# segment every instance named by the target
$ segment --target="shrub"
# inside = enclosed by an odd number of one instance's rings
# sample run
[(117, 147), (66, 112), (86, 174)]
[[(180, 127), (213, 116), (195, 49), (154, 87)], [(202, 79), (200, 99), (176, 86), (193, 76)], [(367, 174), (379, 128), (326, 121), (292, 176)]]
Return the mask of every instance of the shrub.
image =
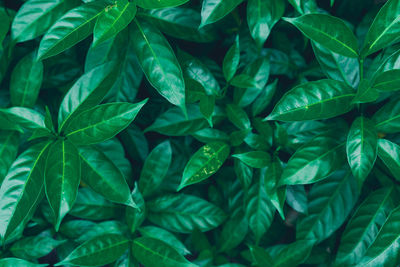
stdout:
[(153, 267), (224, 266), (398, 266), (400, 262), (400, 209), (398, 196), (400, 177), (400, 102), (396, 91), (400, 89), (400, 0), (379, 1), (254, 0), (17, 0), (0, 2), (0, 244), (0, 266), (39, 266), (50, 264), (58, 266), (138, 266)]

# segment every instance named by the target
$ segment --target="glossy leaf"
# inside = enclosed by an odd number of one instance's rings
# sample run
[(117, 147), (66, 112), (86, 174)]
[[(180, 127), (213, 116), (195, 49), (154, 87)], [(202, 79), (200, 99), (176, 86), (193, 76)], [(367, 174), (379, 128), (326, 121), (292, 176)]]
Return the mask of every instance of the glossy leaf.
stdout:
[(271, 160), (271, 158), (269, 154), (265, 152), (261, 151), (249, 151), (251, 152), (247, 152), (233, 155), (231, 156), (240, 160), (247, 165), (254, 168), (262, 168), (266, 167), (270, 164)]
[(398, 101), (392, 101), (386, 104), (375, 113), (372, 119), (375, 123), (376, 128), (379, 132), (388, 133), (396, 133), (400, 131), (400, 115), (399, 113), (400, 109), (400, 105)]
[(168, 244), (160, 240), (149, 237), (140, 237), (133, 241), (132, 251), (134, 256), (144, 265), (150, 267), (156, 267), (161, 265), (168, 267), (190, 267), (199, 266), (191, 263), (181, 255), (172, 247)]
[(240, 4), (244, 0), (234, 0), (230, 1), (218, 0), (204, 0), (202, 5), (201, 16), (201, 23), (200, 27), (213, 23), (221, 19), (231, 12), (234, 8)]
[(238, 106), (233, 104), (228, 104), (226, 107), (226, 111), (228, 119), (238, 128), (243, 130), (251, 128), (251, 124), (250, 120), (248, 116), (244, 110)]
[(189, 1), (190, 0), (136, 0), (138, 6), (142, 8), (149, 9), (154, 9), (171, 7), (178, 6), (183, 4)]
[(347, 158), (353, 174), (359, 181), (361, 185), (373, 167), (377, 156), (378, 144), (378, 135), (374, 125), (370, 120), (364, 117), (358, 117), (353, 123), (348, 134), (347, 139), (346, 148)]
[(376, 90), (385, 92), (390, 91), (395, 91), (400, 90), (400, 79), (399, 81), (400, 70), (391, 70), (378, 74), (374, 80), (373, 87)]
[(191, 233), (195, 228), (203, 232), (213, 229), (220, 225), (226, 218), (225, 213), (220, 208), (209, 202), (198, 197), (184, 194), (171, 194), (158, 197), (155, 199), (148, 202), (147, 205), (149, 211), (148, 218), (151, 222), (173, 232), (186, 233)]
[(10, 167), (14, 161), (17, 155), (18, 149), (19, 140), (19, 136), (18, 132), (14, 131), (11, 131), (4, 130), (0, 131), (0, 184), (1, 184), (7, 173)]
[(105, 234), (87, 241), (78, 247), (68, 255), (68, 257), (61, 262), (56, 264), (56, 266), (67, 264), (71, 264), (81, 266), (94, 266), (105, 265), (113, 262), (117, 259), (128, 249), (129, 245), (129, 240), (123, 236), (118, 234)]
[(286, 187), (279, 187), (279, 182), (281, 178), (283, 170), (283, 165), (278, 157), (274, 157), (271, 163), (267, 168), (261, 170), (261, 176), (264, 176), (264, 180), (265, 188), (267, 194), (272, 203), (283, 219), (285, 218), (283, 207), (285, 202), (286, 196)]
[(65, 13), (61, 18), (56, 21), (43, 37), (40, 43), (38, 54), (38, 58), (41, 59), (49, 58), (62, 52), (89, 36), (92, 32), (97, 19), (104, 9), (106, 5), (104, 1), (99, 1), (91, 2), (80, 6)]
[(81, 174), (81, 165), (77, 148), (69, 141), (60, 140), (53, 143), (49, 149), (49, 154), (46, 161), (45, 180), (45, 190), (47, 198), (56, 218), (55, 225), (56, 232), (58, 230), (62, 220), (72, 207), (75, 201), (77, 195)]
[(189, 161), (186, 165), (184, 170), (182, 179), (178, 189), (179, 190), (189, 185), (197, 183), (202, 181), (206, 179), (218, 171), (218, 170), (229, 156), (230, 149), (228, 145), (219, 141), (214, 143), (210, 143), (200, 148), (197, 152), (193, 154)]
[(320, 44), (333, 52), (349, 57), (358, 57), (358, 46), (357, 41), (353, 33), (350, 29), (341, 19), (325, 14), (309, 14), (294, 18), (285, 18), (285, 20), (298, 28), (306, 36), (312, 40)]
[(137, 10), (135, 2), (131, 2), (127, 0), (118, 0), (115, 5), (110, 6), (106, 7), (105, 11), (98, 16), (96, 24), (94, 28), (93, 47), (100, 43), (114, 36), (124, 29), (134, 19)]
[(147, 79), (154, 88), (165, 98), (171, 103), (181, 108), (186, 113), (185, 100), (185, 86), (182, 71), (174, 53), (168, 42), (162, 34), (155, 27), (148, 23), (141, 20), (135, 19), (132, 24), (131, 32), (133, 40), (133, 48), (138, 58), (138, 60), (145, 74)]
[(92, 144), (101, 142), (111, 138), (124, 129), (133, 121), (140, 110), (147, 101), (145, 100), (136, 104), (124, 103), (116, 103), (104, 104), (87, 110), (81, 113), (74, 118), (65, 130), (65, 136), (75, 144)]
[(240, 51), (239, 36), (237, 36), (233, 44), (229, 49), (224, 58), (223, 63), (223, 74), (226, 80), (226, 81), (230, 81), (232, 79), (236, 72), (239, 65), (240, 57)]
[(32, 215), (30, 209), (34, 210), (43, 197), (44, 189), (44, 185), (43, 176), (45, 160), (49, 143), (41, 143), (31, 147), (19, 156), (12, 165), (0, 188), (0, 195), (2, 200), (0, 203), (0, 233), (3, 243), (10, 235), (21, 223), (25, 225)]
[(43, 65), (41, 61), (36, 61), (36, 53), (30, 53), (21, 60), (15, 67), (11, 76), (10, 89), (11, 101), (14, 106), (33, 107), (38, 97), (43, 77)]
[(9, 267), (43, 267), (48, 265), (46, 264), (38, 264), (23, 260), (24, 259), (12, 258), (8, 257), (10, 258), (4, 258), (0, 259), (0, 266)]
[(277, 21), (281, 18), (283, 14), (285, 9), (285, 5), (284, 1), (279, 0), (267, 1), (249, 0), (247, 6), (247, 22), (249, 26), (251, 35), (256, 42), (259, 47), (262, 47), (264, 43), (268, 37), (273, 27)]
[(380, 139), (378, 142), (378, 154), (379, 158), (383, 161), (395, 178), (398, 180), (400, 179), (400, 160), (399, 162), (400, 154), (400, 146), (388, 140), (384, 139)]
[(125, 216), (129, 229), (131, 233), (134, 233), (143, 222), (145, 220), (146, 216), (146, 209), (145, 202), (141, 193), (136, 183), (135, 182), (135, 186), (132, 192), (132, 198), (135, 203), (137, 206), (137, 208), (127, 207), (126, 209)]
[(365, 103), (372, 102), (378, 99), (379, 95), (379, 93), (374, 87), (370, 86), (370, 81), (365, 79), (360, 82), (360, 83), (357, 90), (357, 93), (354, 99), (353, 98), (353, 103)]
[(282, 174), (279, 184), (282, 185), (307, 184), (316, 182), (325, 178), (332, 174), (335, 171), (340, 168), (344, 160), (343, 155), (345, 144), (337, 141), (337, 138), (329, 135), (321, 135), (314, 138), (299, 148), (292, 156)]
[(352, 109), (351, 101), (355, 95), (354, 89), (342, 82), (331, 80), (319, 80), (321, 81), (310, 82), (297, 86), (286, 93), (275, 106), (271, 114), (266, 118), (270, 120), (293, 121), (312, 120), (325, 119), (334, 117), (346, 113)]

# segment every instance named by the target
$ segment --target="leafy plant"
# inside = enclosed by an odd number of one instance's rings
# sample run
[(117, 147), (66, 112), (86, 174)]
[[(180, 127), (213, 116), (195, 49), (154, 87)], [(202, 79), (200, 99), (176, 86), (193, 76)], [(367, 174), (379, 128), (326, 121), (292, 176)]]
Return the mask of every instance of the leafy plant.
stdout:
[(301, 0), (82, 0), (18, 0), (0, 2), (0, 244), (0, 266), (202, 266), (238, 267), (243, 266), (394, 266), (400, 265), (400, 200), (398, 196), (400, 179), (400, 100), (397, 92), (400, 88), (400, 1), (344, 0), (329, 1)]

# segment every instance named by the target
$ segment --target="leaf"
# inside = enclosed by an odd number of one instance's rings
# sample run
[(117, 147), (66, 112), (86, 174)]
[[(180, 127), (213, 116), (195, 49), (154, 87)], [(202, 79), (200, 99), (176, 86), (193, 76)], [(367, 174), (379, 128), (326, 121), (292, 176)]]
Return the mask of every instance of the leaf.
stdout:
[(10, 167), (14, 161), (17, 155), (19, 142), (19, 136), (18, 132), (14, 131), (1, 130), (0, 133), (0, 185), (1, 185)]
[(388, 140), (383, 139), (379, 139), (378, 142), (378, 155), (379, 157), (384, 163), (388, 168), (394, 177), (398, 180), (400, 180), (400, 146)]
[(237, 128), (245, 130), (246, 129), (250, 129), (251, 127), (251, 123), (249, 118), (246, 112), (240, 107), (234, 104), (228, 104), (226, 107), (226, 111), (229, 121), (233, 123)]
[(254, 234), (256, 240), (256, 244), (258, 244), (263, 235), (264, 235), (270, 226), (273, 220), (275, 212), (275, 207), (271, 202), (266, 192), (265, 187), (265, 180), (263, 176), (259, 176), (248, 190), (247, 195), (245, 199), (246, 207), (246, 218), (248, 219), (249, 227), (250, 231)]
[(278, 80), (276, 79), (275, 78), (274, 82), (268, 85), (263, 88), (261, 93), (257, 97), (253, 103), (252, 108), (252, 116), (256, 116), (263, 112), (270, 104), (278, 86)]
[(14, 106), (33, 107), (38, 97), (43, 77), (43, 65), (41, 61), (36, 61), (36, 53), (31, 53), (26, 56), (20, 60), (14, 69), (11, 75), (10, 89), (11, 101)]
[(218, 171), (228, 157), (230, 152), (230, 148), (226, 143), (220, 142), (213, 142), (215, 143), (210, 143), (202, 147), (191, 157), (189, 161), (186, 165), (183, 174), (181, 182), (178, 188), (178, 191), (187, 186), (193, 184), (198, 183), (206, 179)]
[(361, 204), (356, 211), (347, 225), (345, 230), (342, 236), (341, 241), (335, 261), (336, 265), (354, 265), (359, 262), (369, 247), (377, 237), (379, 229), (384, 223), (393, 207), (391, 196), (393, 193), (393, 188), (382, 188), (370, 194)]
[(104, 234), (87, 241), (78, 247), (74, 250), (61, 262), (56, 264), (55, 266), (59, 266), (67, 264), (82, 266), (96, 266), (105, 265), (113, 262), (123, 255), (125, 251), (129, 248), (129, 240), (123, 236), (118, 234)]
[(310, 82), (297, 86), (286, 93), (275, 106), (271, 114), (266, 119), (270, 120), (293, 121), (314, 120), (331, 118), (346, 113), (352, 109), (351, 101), (355, 95), (355, 93), (351, 87), (342, 82), (331, 80), (318, 80), (320, 81)]
[(3, 243), (20, 224), (26, 224), (29, 219), (33, 215), (30, 211), (35, 209), (37, 205), (41, 200), (43, 195), (44, 189), (43, 173), (45, 156), (50, 143), (41, 143), (31, 147), (20, 155), (12, 165), (0, 188), (0, 196), (2, 201), (0, 203), (0, 235)]
[(327, 177), (342, 166), (344, 159), (341, 155), (344, 151), (345, 144), (338, 141), (336, 136), (322, 134), (315, 137), (296, 150), (289, 160), (288, 163), (283, 172), (279, 184), (282, 185), (309, 184), (319, 181)]
[(95, 46), (104, 41), (114, 36), (124, 29), (134, 19), (137, 10), (135, 2), (131, 2), (127, 0), (119, 0), (115, 5), (107, 7), (104, 12), (98, 16), (94, 29), (93, 46)]
[[(226, 80), (226, 81), (230, 81), (232, 79), (236, 72), (239, 65), (240, 57), (239, 35), (237, 35), (233, 45), (230, 48), (226, 54), (223, 60), (223, 74)], [(223, 3), (222, 0), (221, 3)]]
[[(69, 212), (70, 215), (80, 218), (90, 220), (96, 221), (103, 220), (109, 220), (116, 217), (120, 216), (121, 210), (118, 206), (108, 201), (103, 197), (89, 188), (80, 188), (73, 206)], [(83, 176), (87, 174), (82, 174)]]
[(360, 83), (358, 87), (357, 93), (355, 97), (352, 102), (355, 103), (365, 103), (372, 102), (378, 99), (379, 95), (379, 93), (374, 87), (370, 86), (370, 81), (365, 79), (363, 79)]
[(91, 2), (80, 6), (69, 11), (56, 21), (46, 33), (41, 40), (38, 53), (38, 59), (45, 59), (56, 55), (73, 46), (87, 37), (91, 34), (95, 25), (97, 19), (103, 11), (105, 7), (105, 1), (101, 0), (99, 1)]
[(148, 237), (140, 237), (133, 240), (132, 250), (134, 257), (137, 258), (140, 263), (147, 267), (157, 267), (161, 265), (167, 267), (190, 267), (199, 266), (191, 263), (181, 255), (172, 247), (168, 244), (160, 240), (154, 238)]
[(249, 0), (247, 6), (247, 22), (249, 26), (250, 32), (253, 38), (256, 42), (259, 47), (262, 47), (264, 43), (267, 39), (273, 27), (276, 23), (282, 16), (285, 10), (285, 3), (280, 0), (267, 1)]
[(219, 0), (204, 0), (202, 5), (201, 16), (201, 23), (200, 28), (220, 20), (228, 14), (237, 6), (244, 1), (242, 0), (233, 0), (229, 1)]
[(172, 247), (173, 247), (182, 255), (186, 255), (191, 254), (190, 252), (182, 242), (176, 237), (171, 233), (167, 231), (162, 228), (160, 228), (153, 226), (145, 226), (138, 229), (142, 236), (147, 237), (148, 237), (160, 240), (168, 244)]
[(46, 160), (45, 181), (45, 190), (47, 198), (55, 216), (55, 229), (58, 230), (62, 220), (72, 207), (75, 201), (77, 195), (81, 174), (81, 165), (77, 148), (69, 141), (59, 140), (52, 144), (49, 150), (49, 155)]
[(282, 219), (285, 220), (283, 208), (285, 202), (286, 196), (286, 187), (278, 187), (279, 181), (282, 175), (283, 169), (282, 163), (279, 158), (274, 156), (273, 159), (267, 168), (260, 170), (262, 176), (264, 176), (264, 181), (266, 193), (274, 206), (279, 213)]
[(286, 266), (288, 267), (293, 266), (297, 266), (304, 262), (309, 256), (312, 250), (314, 243), (312, 240), (301, 240), (293, 242), (287, 245), (281, 246), (279, 249), (278, 246), (267, 248), (267, 252), (271, 251), (272, 255), (272, 249), (277, 248), (275, 253), (278, 255), (273, 255), (274, 259), (274, 266), (278, 267), (279, 266)]
[(284, 18), (284, 20), (294, 25), (306, 36), (310, 39), (320, 44), (335, 53), (349, 57), (358, 57), (358, 45), (357, 40), (350, 28), (341, 19), (325, 14), (308, 14), (295, 18)]
[(373, 121), (378, 132), (389, 133), (395, 133), (400, 132), (400, 103), (397, 101), (390, 101), (390, 102), (386, 104), (376, 112), (372, 118)]
[(311, 42), (314, 53), (320, 65), (322, 70), (327, 77), (332, 79), (345, 82), (352, 87), (356, 86), (360, 79), (360, 69), (358, 59), (353, 57), (347, 57), (340, 54), (335, 53), (326, 48), (322, 45), (316, 42)]
[[(174, 107), (169, 109), (155, 120), (155, 122), (145, 129), (145, 132), (154, 131), (164, 135), (173, 136), (182, 136), (193, 133), (208, 126), (208, 122), (206, 121), (201, 113), (198, 105), (190, 104), (192, 105), (187, 105), (187, 109), (188, 117), (186, 118), (179, 109)], [(219, 121), (224, 115), (220, 108), (216, 107), (213, 114), (213, 124)]]
[[(37, 259), (47, 255), (54, 249), (65, 242), (65, 240), (56, 240), (52, 238), (49, 232), (42, 232), (36, 236), (32, 236), (23, 238), (12, 244), (10, 250), (14, 256), (24, 259), (29, 260)], [(1, 267), (1, 262), (0, 265)]]
[(0, 266), (9, 267), (43, 267), (48, 265), (46, 264), (38, 264), (29, 262), (21, 259), (8, 257), (10, 258), (4, 258), (0, 259)]
[(137, 5), (142, 8), (149, 9), (155, 9), (171, 7), (182, 5), (190, 0), (136, 0)]
[(140, 174), (139, 185), (140, 190), (143, 196), (148, 196), (158, 189), (166, 175), (171, 164), (172, 158), (172, 151), (170, 142), (167, 140), (156, 146), (150, 153), (146, 159)]
[(254, 262), (256, 263), (256, 266), (274, 266), (274, 261), (269, 253), (264, 250), (263, 248), (256, 246), (250, 246), (250, 252)]
[(51, 25), (55, 22), (65, 13), (70, 9), (78, 5), (80, 1), (74, 0), (31, 0), (26, 2), (18, 11), (12, 23), (11, 32), (11, 37), (13, 41), (20, 42), (31, 40), (45, 33)]
[(76, 116), (67, 127), (65, 130), (65, 136), (72, 142), (77, 145), (81, 144), (85, 144), (85, 145), (98, 143), (109, 139), (113, 137), (128, 126), (133, 121), (140, 110), (144, 106), (147, 101), (147, 99), (136, 104), (126, 103), (114, 103), (104, 104), (94, 107), (83, 112)]
[(40, 113), (32, 109), (27, 108), (23, 107), (12, 107), (7, 109), (0, 109), (0, 118), (4, 118), (8, 121), (21, 126), (28, 129), (37, 129), (43, 132), (50, 132), (45, 125), (44, 120), (44, 116)]
[(58, 124), (59, 132), (63, 132), (74, 117), (86, 110), (93, 107), (101, 102), (104, 97), (111, 86), (110, 79), (111, 81), (112, 69), (115, 65), (111, 63), (107, 63), (92, 69), (80, 77), (74, 84), (64, 97), (60, 105), (58, 116)]
[(212, 119), (214, 111), (215, 105), (216, 96), (201, 96), (199, 105), (200, 111), (204, 117), (208, 122), (211, 128), (212, 126), (213, 128), (213, 123)]
[(240, 245), (245, 238), (248, 232), (249, 227), (247, 218), (244, 215), (243, 208), (238, 208), (240, 209), (235, 210), (227, 222), (223, 226), (219, 239), (220, 241), (218, 245), (218, 250), (222, 252), (226, 252), (231, 250), (235, 248)]
[(271, 162), (271, 158), (269, 154), (263, 151), (249, 151), (251, 152), (247, 152), (233, 155), (231, 156), (238, 159), (247, 165), (254, 168), (261, 168), (269, 166), (270, 162)]
[(291, 186), (287, 186), (286, 199), (287, 204), (295, 210), (300, 213), (307, 214), (308, 212), (308, 204), (306, 192), (303, 185), (293, 185)]
[(355, 204), (358, 198), (358, 187), (355, 179), (350, 172), (338, 171), (327, 179), (313, 186), (308, 196), (309, 202), (308, 206), (309, 210), (308, 215), (304, 217), (297, 223), (296, 234), (297, 240), (303, 239), (312, 240), (318, 243), (328, 237), (340, 227), (343, 223)]
[(194, 42), (207, 43), (211, 42), (217, 39), (217, 34), (214, 28), (208, 27), (203, 27), (199, 29), (199, 26), (201, 21), (201, 17), (200, 13), (196, 10), (187, 8), (180, 7), (178, 8), (169, 8), (157, 9), (149, 10), (143, 13), (137, 14), (145, 18), (166, 34), (176, 38)]
[(182, 71), (174, 53), (168, 42), (158, 29), (146, 22), (136, 19), (132, 22), (131, 35), (134, 41), (133, 46), (139, 62), (144, 72), (147, 79), (154, 88), (165, 98), (171, 103), (180, 107), (186, 114), (185, 99), (185, 86)]
[(377, 156), (378, 146), (378, 135), (374, 125), (370, 120), (364, 117), (360, 116), (353, 123), (351, 127), (347, 137), (346, 150), (347, 158), (353, 174), (360, 184), (361, 185), (368, 175), (372, 169), (374, 165)]
[(361, 53), (361, 57), (365, 57), (393, 43), (394, 42), (398, 41), (399, 29), (398, 31), (399, 20), (400, 12), (399, 14), (400, 2), (397, 0), (390, 0), (380, 9), (373, 22), (369, 29), (364, 41), (364, 45)]
[(10, 17), (9, 15), (3, 7), (0, 11), (0, 17), (3, 23), (0, 26), (0, 43), (2, 43), (8, 32), (12, 21), (11, 15)]
[(130, 190), (126, 181), (120, 169), (98, 148), (90, 146), (79, 147), (79, 152), (82, 165), (82, 180), (87, 184), (95, 191), (110, 201), (131, 206), (132, 207), (136, 207), (136, 206), (132, 199)]
[(240, 74), (235, 76), (230, 80), (230, 84), (235, 87), (244, 89), (247, 88), (256, 88), (257, 86), (257, 84), (254, 78), (248, 75), (244, 74)]
[(209, 202), (198, 197), (184, 194), (170, 194), (166, 195), (160, 196), (148, 202), (147, 207), (149, 212), (147, 218), (153, 223), (173, 232), (185, 233), (189, 233), (197, 229), (203, 232), (208, 231), (217, 227), (226, 219), (226, 215), (220, 208)]
[(400, 69), (396, 69), (394, 70), (390, 70), (379, 74), (375, 77), (374, 82), (372, 86), (375, 90), (382, 92), (388, 92), (400, 90), (400, 80), (398, 77), (400, 74)]
[(137, 230), (140, 225), (142, 224), (146, 217), (146, 209), (145, 202), (141, 193), (138, 187), (136, 182), (133, 190), (131, 195), (133, 200), (137, 206), (137, 208), (127, 207), (126, 210), (125, 215), (126, 221), (129, 227), (130, 232), (133, 233)]

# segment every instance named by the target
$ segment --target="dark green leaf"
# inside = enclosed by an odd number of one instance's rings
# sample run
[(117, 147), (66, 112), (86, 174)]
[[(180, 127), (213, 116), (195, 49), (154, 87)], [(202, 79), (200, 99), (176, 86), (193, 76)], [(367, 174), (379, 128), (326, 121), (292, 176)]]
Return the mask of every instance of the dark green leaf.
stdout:
[(379, 157), (385, 164), (389, 169), (390, 171), (397, 180), (400, 180), (400, 146), (388, 140), (383, 139), (379, 139), (378, 144), (378, 153)]
[(269, 154), (265, 152), (261, 151), (250, 151), (252, 152), (248, 152), (237, 154), (231, 156), (240, 160), (247, 165), (254, 168), (262, 168), (266, 167), (270, 164), (271, 160), (271, 158)]
[(200, 27), (204, 27), (204, 26), (215, 22), (221, 19), (231, 12), (234, 8), (240, 4), (244, 0), (233, 0), (229, 1), (219, 0), (204, 0), (202, 5), (201, 16), (201, 23)]
[(149, 9), (154, 9), (170, 7), (178, 6), (183, 4), (189, 1), (190, 0), (136, 0), (137, 5), (142, 8)]
[(14, 161), (17, 155), (18, 149), (19, 140), (19, 136), (18, 132), (14, 131), (1, 130), (0, 133), (0, 186), (10, 167)]
[[(226, 81), (230, 81), (235, 74), (239, 65), (240, 57), (240, 55), (239, 34), (235, 40), (233, 45), (230, 48), (226, 54), (223, 61), (223, 74), (226, 80)], [(223, 3), (223, 0), (219, 2)]]
[(399, 77), (400, 73), (400, 69), (396, 69), (398, 70), (392, 70), (386, 71), (377, 75), (374, 80), (372, 87), (376, 90), (385, 92), (386, 91), (395, 91), (400, 90), (400, 81)]

